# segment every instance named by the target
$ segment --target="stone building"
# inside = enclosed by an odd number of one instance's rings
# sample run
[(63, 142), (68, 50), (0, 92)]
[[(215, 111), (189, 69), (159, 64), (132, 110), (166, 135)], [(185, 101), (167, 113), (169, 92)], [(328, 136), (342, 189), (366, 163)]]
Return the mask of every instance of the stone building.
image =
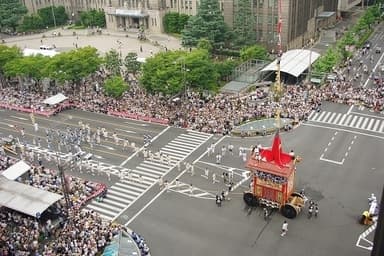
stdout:
[[(42, 8), (53, 5), (63, 5), (69, 15), (73, 20), (77, 18), (80, 12), (91, 9), (104, 10), (106, 15), (107, 28), (113, 30), (120, 30), (137, 28), (142, 25), (145, 30), (154, 33), (158, 33), (163, 31), (163, 25), (162, 20), (165, 14), (169, 12), (177, 12), (195, 16), (199, 2), (198, 0), (22, 0), (29, 11), (33, 13)], [(321, 29), (331, 25), (336, 22), (338, 7), (349, 8), (360, 1), (348, 0), (314, 0), (281, 0), (282, 20), (282, 44), (285, 49), (299, 48), (308, 43), (311, 39), (315, 39)], [(277, 36), (276, 30), (278, 21), (278, 6), (279, 0), (248, 0), (252, 2), (252, 7), (256, 22), (254, 30), (258, 42), (266, 46), (270, 49), (274, 48), (276, 44)], [(233, 25), (235, 7), (238, 0), (219, 0), (220, 6), (226, 22), (229, 26)]]

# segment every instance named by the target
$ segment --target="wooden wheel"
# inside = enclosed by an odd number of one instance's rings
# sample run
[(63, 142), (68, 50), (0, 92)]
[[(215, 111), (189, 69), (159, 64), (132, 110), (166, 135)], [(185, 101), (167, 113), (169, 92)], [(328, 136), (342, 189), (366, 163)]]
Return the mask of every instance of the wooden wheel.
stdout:
[(258, 206), (258, 201), (257, 197), (252, 194), (253, 193), (248, 192), (246, 193), (244, 193), (243, 198), (244, 202), (249, 206), (254, 207)]
[(281, 209), (281, 212), (284, 217), (291, 219), (295, 218), (298, 214), (298, 212), (295, 206), (291, 204), (287, 203), (288, 204), (283, 205)]

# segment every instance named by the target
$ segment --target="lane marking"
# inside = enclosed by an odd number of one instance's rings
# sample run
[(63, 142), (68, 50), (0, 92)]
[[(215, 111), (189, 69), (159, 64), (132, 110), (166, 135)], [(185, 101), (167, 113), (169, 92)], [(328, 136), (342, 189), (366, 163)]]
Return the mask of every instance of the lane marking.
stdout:
[[(123, 166), (130, 160), (145, 148), (145, 145), (143, 145), (140, 149), (135, 151), (135, 153), (134, 153), (125, 160), (119, 165), (120, 167)], [(151, 143), (152, 142), (158, 138), (158, 137), (164, 133), (169, 129), (172, 127), (168, 126), (164, 129), (154, 137), (151, 139)]]
[(339, 128), (332, 127), (324, 125), (319, 125), (306, 123), (302, 123), (302, 125), (307, 126), (321, 128), (333, 130), (348, 132), (354, 134), (356, 134), (371, 137), (384, 140), (384, 137), (379, 136), (365, 133), (355, 131)]
[[(374, 67), (372, 71), (372, 73), (374, 73), (376, 69), (381, 63), (382, 60), (384, 56), (384, 54), (383, 52), (381, 56)], [(363, 88), (365, 88), (370, 80), (370, 78), (368, 77), (364, 85), (363, 84)]]
[(12, 115), (9, 116), (20, 120), (30, 120), (28, 118), (20, 117)]
[(116, 150), (114, 148), (106, 145), (101, 144), (97, 144), (98, 146), (103, 147), (110, 150)]
[(137, 124), (130, 122), (124, 122), (124, 123), (132, 125), (143, 126), (148, 126), (148, 124)]
[(342, 161), (338, 162), (340, 161), (337, 161), (329, 159), (323, 158), (321, 155), (320, 160), (336, 164), (341, 165), (343, 165), (345, 159), (343, 157)]
[(137, 133), (135, 131), (131, 131), (117, 128), (115, 128), (115, 130), (122, 131), (128, 133)]

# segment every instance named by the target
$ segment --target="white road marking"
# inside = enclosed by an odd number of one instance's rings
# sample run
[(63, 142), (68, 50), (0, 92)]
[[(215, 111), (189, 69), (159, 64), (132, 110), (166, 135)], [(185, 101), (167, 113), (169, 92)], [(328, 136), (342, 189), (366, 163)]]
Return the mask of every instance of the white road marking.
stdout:
[[(373, 72), (375, 72), (376, 68), (380, 65), (382, 60), (384, 56), (384, 53), (383, 53), (377, 62), (372, 71)], [(363, 86), (364, 89), (367, 85), (370, 79), (369, 77), (368, 77), (364, 85)]]
[(114, 129), (116, 130), (128, 133), (137, 133), (135, 131), (131, 131), (117, 128)]
[(94, 155), (95, 158), (100, 159), (105, 159), (103, 157), (98, 155)]
[(339, 162), (337, 161), (324, 158), (323, 158), (321, 155), (320, 160), (336, 164), (341, 165), (343, 165), (345, 159), (343, 157), (343, 160)]
[(21, 120), (28, 120), (28, 118), (20, 117), (11, 115), (10, 117), (11, 117)]
[(101, 144), (98, 144), (98, 146), (100, 146), (110, 150), (116, 150), (112, 147)]
[(350, 114), (354, 106), (355, 105), (350, 105), (352, 106), (348, 109), (347, 114), (348, 116)]
[(302, 123), (302, 125), (307, 126), (321, 128), (333, 130), (335, 130), (347, 132), (354, 134), (362, 135), (375, 138), (384, 140), (384, 137), (370, 134), (354, 131), (345, 129), (332, 127), (324, 125), (319, 125), (306, 123)]
[(351, 112), (354, 114), (364, 116), (375, 118), (382, 119), (384, 119), (384, 117), (382, 116), (368, 114), (357, 112)]
[(143, 126), (148, 126), (148, 124), (138, 124), (130, 122), (124, 122), (124, 123), (132, 125)]
[[(124, 166), (128, 161), (138, 154), (138, 152), (142, 151), (144, 148), (144, 146), (141, 147), (141, 148), (134, 153), (120, 164), (120, 166)], [(152, 142), (156, 139), (161, 135), (167, 131), (170, 127), (171, 126), (167, 126), (167, 127), (154, 137), (151, 139), (151, 143)]]

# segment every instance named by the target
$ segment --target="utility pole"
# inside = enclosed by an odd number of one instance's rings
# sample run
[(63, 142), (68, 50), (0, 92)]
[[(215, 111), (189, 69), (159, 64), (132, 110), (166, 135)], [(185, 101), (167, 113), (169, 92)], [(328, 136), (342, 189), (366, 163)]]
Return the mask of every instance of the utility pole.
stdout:
[[(279, 0), (278, 5), (278, 17), (277, 32), (278, 36), (277, 47), (277, 66), (276, 77), (274, 86), (273, 95), (274, 101), (279, 103), (282, 95), (281, 74), (281, 66), (280, 68), (281, 63), (282, 53), (283, 53), (282, 48), (282, 43), (281, 34), (282, 28), (281, 5), (281, 1), (283, 0)], [(281, 125), (280, 120), (280, 113), (281, 111), (280, 106), (276, 112), (276, 126), (279, 130)]]
[(54, 24), (55, 30), (57, 25), (56, 23), (56, 20), (53, 5), (53, 0), (52, 0), (51, 5), (51, 10)]

